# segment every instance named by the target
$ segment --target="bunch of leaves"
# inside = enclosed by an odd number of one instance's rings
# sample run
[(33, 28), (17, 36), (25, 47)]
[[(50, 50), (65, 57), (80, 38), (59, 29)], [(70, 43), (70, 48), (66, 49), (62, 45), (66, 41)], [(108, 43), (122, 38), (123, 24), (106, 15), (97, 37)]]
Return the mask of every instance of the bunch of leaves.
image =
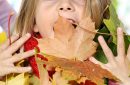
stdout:
[(59, 58), (54, 56), (43, 54), (48, 60), (49, 61), (41, 61), (45, 63), (44, 64), (52, 66), (56, 68), (56, 69), (60, 69), (60, 70), (62, 73), (62, 77), (69, 81), (74, 80), (78, 82), (78, 79), (79, 81), (82, 77), (86, 77), (85, 81), (86, 80), (90, 80), (96, 84), (99, 85), (104, 85), (104, 78), (107, 78), (115, 80), (119, 81), (118, 80), (118, 79), (109, 72), (106, 70), (100, 67), (99, 65), (95, 64), (88, 60), (82, 62), (82, 61), (66, 59), (64, 58)]

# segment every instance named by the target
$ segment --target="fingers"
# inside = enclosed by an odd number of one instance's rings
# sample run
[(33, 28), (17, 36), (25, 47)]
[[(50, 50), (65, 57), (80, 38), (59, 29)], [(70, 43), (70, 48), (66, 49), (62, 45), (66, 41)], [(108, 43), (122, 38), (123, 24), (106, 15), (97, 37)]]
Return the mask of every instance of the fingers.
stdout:
[(21, 73), (30, 72), (32, 70), (31, 67), (11, 67), (9, 69), (11, 74), (12, 73)]
[[(6, 49), (9, 45), (10, 43), (9, 42), (9, 38), (5, 43), (0, 46), (0, 52), (1, 52)], [(13, 35), (11, 38), (11, 43), (12, 43), (18, 39), (19, 37), (19, 35)]]
[(99, 36), (98, 39), (99, 42), (104, 52), (104, 53), (106, 56), (108, 60), (108, 62), (113, 62), (115, 60), (114, 57), (114, 56), (111, 50), (107, 45), (103, 37), (101, 36)]
[(13, 57), (9, 59), (9, 61), (15, 63), (13, 62), (17, 62), (21, 60), (29, 57), (34, 55), (36, 53), (34, 52), (36, 51), (33, 50), (29, 51), (19, 54), (14, 55)]
[(117, 40), (117, 46), (118, 58), (120, 58), (122, 60), (124, 58), (125, 54), (125, 48), (124, 39), (123, 32), (122, 28), (118, 28), (117, 31), (117, 36), (118, 34), (117, 38), (118, 42)]
[(11, 54), (17, 51), (19, 47), (20, 48), (31, 36), (28, 32), (26, 35), (22, 37), (14, 43), (8, 48), (6, 52), (11, 53)]

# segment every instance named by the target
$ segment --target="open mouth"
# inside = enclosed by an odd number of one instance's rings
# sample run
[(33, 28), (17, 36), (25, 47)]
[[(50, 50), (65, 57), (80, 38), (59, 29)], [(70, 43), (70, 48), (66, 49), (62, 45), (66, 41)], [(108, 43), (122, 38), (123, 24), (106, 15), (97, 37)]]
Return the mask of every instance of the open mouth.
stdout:
[[(76, 20), (70, 18), (66, 18), (67, 21), (71, 23), (71, 24), (74, 28), (75, 30), (77, 28), (78, 24)], [(53, 27), (53, 32), (55, 29), (53, 25)], [(56, 25), (56, 22), (55, 23)]]
[(77, 22), (75, 20), (71, 19), (66, 19), (74, 26), (75, 30), (77, 26)]

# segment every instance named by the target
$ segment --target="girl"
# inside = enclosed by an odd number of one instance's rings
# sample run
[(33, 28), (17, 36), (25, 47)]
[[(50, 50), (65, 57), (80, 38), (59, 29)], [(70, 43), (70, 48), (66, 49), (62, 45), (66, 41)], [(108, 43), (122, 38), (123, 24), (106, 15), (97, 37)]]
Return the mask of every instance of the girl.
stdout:
[[(21, 46), (29, 37), (29, 35), (27, 34), (25, 37), (24, 35), (27, 33), (31, 33), (31, 34), (36, 33), (40, 33), (44, 41), (42, 42), (43, 46), (42, 48), (39, 44), (39, 47), (40, 49), (45, 48), (42, 50), (46, 49), (46, 53), (56, 56), (64, 58), (71, 59), (68, 57), (72, 54), (69, 55), (68, 51), (66, 52), (64, 49), (64, 45), (66, 45), (67, 42), (63, 40), (66, 38), (58, 39), (54, 36), (56, 35), (54, 26), (60, 16), (64, 18), (66, 20), (73, 24), (76, 23), (80, 24), (84, 18), (91, 16), (92, 19), (95, 23), (95, 27), (98, 28), (100, 27), (103, 18), (107, 18), (109, 16), (107, 11), (106, 8), (110, 3), (110, 1), (108, 0), (23, 0), (23, 4), (16, 24), (16, 32), (22, 36), (23, 36), (20, 40), (20, 41), (15, 42), (17, 43), (18, 47), (17, 48)], [(104, 68), (111, 72), (112, 74), (121, 80), (121, 83), (118, 84), (123, 85), (129, 85), (130, 83), (128, 66), (127, 61), (126, 63), (128, 57), (129, 60), (130, 53), (129, 55), (130, 48), (129, 48), (127, 56), (125, 53), (124, 46), (124, 41), (123, 32), (121, 28), (119, 28), (117, 32), (118, 36), (118, 55), (119, 56), (115, 57), (105, 42), (102, 36), (99, 36), (98, 40), (103, 49), (103, 50), (105, 54), (108, 59), (108, 63), (107, 64), (103, 64), (99, 62), (95, 59), (91, 57), (90, 56), (90, 61), (95, 62), (93, 63), (99, 64)], [(12, 64), (14, 62), (29, 56), (33, 55), (33, 51), (28, 52), (21, 54), (19, 54), (11, 59), (9, 56), (12, 56), (12, 53), (17, 49), (13, 47), (17, 44), (13, 44), (11, 47), (8, 47), (2, 46), (1, 49), (4, 49), (5, 52), (1, 51), (1, 58), (5, 58), (5, 53), (8, 52), (11, 54), (6, 57), (13, 62), (12, 62), (10, 67), (12, 67)], [(58, 47), (54, 50), (51, 50), (54, 44), (50, 44), (50, 42), (56, 43), (56, 44), (60, 42), (61, 46), (62, 46), (60, 50), (57, 49)], [(5, 75), (5, 74), (13, 72), (17, 72), (14, 66), (12, 70), (8, 70), (11, 72), (6, 72), (1, 71), (1, 76)], [(76, 42), (72, 43), (77, 45), (81, 42)], [(20, 59), (17, 58), (18, 55), (23, 56), (25, 57), (20, 57)], [(57, 50), (63, 52), (63, 53), (60, 54), (60, 52), (56, 52)], [(81, 59), (84, 61), (86, 58)], [(81, 36), (81, 34), (78, 34), (78, 36)], [(25, 71), (30, 70), (28, 69), (26, 70), (24, 70)], [(81, 60), (80, 58), (77, 59)], [(82, 31), (83, 33), (85, 32), (83, 31)], [(14, 42), (16, 40), (15, 38)], [(61, 43), (65, 43), (65, 44), (63, 44)], [(2, 65), (5, 66), (5, 65), (6, 64)], [(19, 71), (22, 72), (24, 71), (22, 70), (23, 71)], [(22, 43), (19, 42), (21, 41)], [(14, 50), (9, 50), (12, 49)], [(67, 54), (68, 52), (68, 55), (65, 54)]]

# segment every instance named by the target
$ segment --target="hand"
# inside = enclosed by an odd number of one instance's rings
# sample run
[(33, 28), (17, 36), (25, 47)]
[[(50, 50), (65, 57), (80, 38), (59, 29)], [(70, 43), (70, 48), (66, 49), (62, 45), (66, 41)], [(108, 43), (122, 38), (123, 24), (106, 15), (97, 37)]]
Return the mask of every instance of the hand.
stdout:
[(90, 60), (95, 63), (100, 64), (101, 66), (109, 71), (115, 76), (121, 80), (123, 84), (121, 85), (130, 85), (130, 78), (128, 77), (129, 75), (129, 70), (128, 66), (129, 60), (127, 59), (130, 59), (130, 45), (126, 56), (125, 52), (125, 48), (124, 39), (122, 28), (118, 28), (117, 33), (118, 37), (117, 35), (118, 39), (117, 37), (118, 41), (117, 39), (117, 51), (118, 55), (116, 56), (114, 56), (114, 55), (110, 49), (107, 45), (103, 37), (101, 36), (99, 36), (98, 40), (108, 60), (108, 63), (106, 64), (104, 64), (96, 60), (95, 58), (91, 57)]
[(30, 34), (26, 34), (26, 35), (22, 37), (19, 39), (18, 40), (19, 36), (17, 35), (15, 35), (11, 37), (12, 44), (10, 45), (9, 46), (9, 41), (7, 41), (2, 45), (0, 47), (0, 77), (7, 75), (5, 74), (16, 73), (21, 73), (31, 71), (31, 67), (16, 67), (14, 64), (14, 63), (26, 58), (35, 54), (36, 53), (32, 50), (30, 51), (17, 54), (13, 54), (30, 38), (31, 35)]

